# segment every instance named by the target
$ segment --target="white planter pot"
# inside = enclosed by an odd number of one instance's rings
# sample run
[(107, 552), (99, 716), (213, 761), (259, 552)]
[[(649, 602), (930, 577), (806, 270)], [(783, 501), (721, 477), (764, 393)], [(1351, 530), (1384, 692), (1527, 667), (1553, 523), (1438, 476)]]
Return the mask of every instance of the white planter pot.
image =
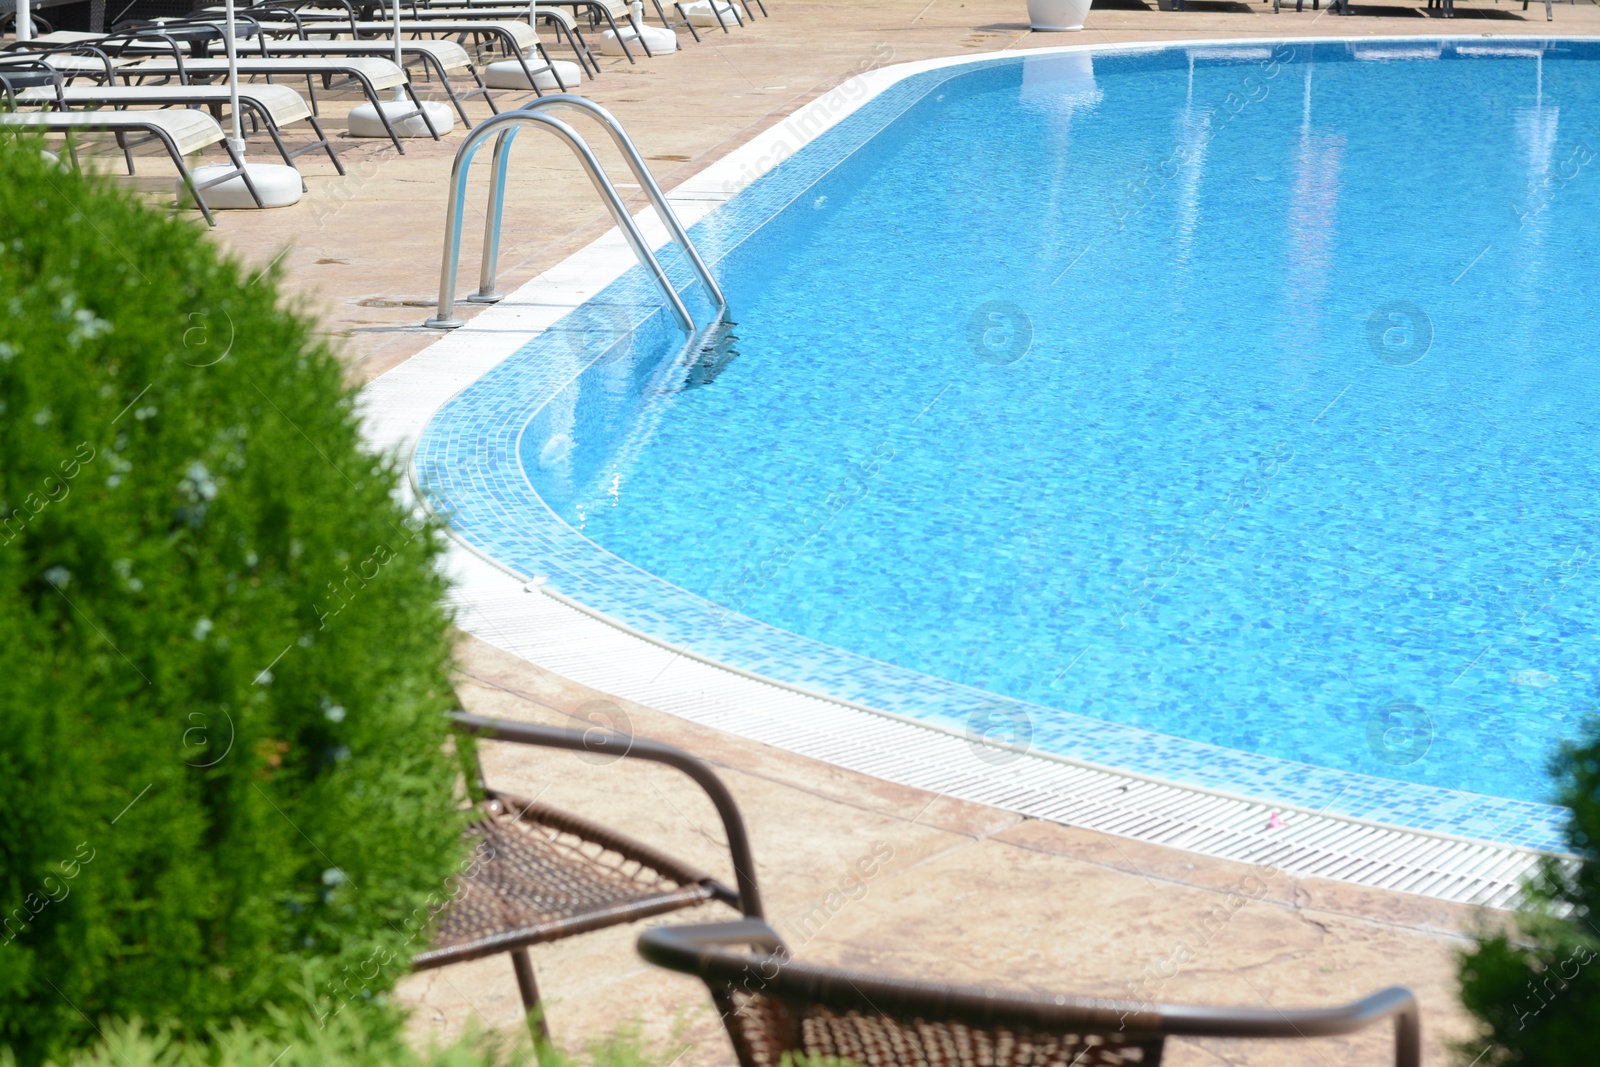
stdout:
[(1032, 30), (1038, 31), (1076, 31), (1082, 29), (1091, 6), (1091, 0), (1028, 0), (1028, 11)]

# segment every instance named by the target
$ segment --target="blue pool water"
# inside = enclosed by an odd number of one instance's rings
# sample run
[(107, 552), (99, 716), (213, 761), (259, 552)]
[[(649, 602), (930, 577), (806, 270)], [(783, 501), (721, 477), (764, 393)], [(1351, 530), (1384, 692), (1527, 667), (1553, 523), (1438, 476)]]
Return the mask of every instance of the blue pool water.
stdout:
[[(601, 358), (524, 421), (520, 458), (535, 491), (558, 517), (609, 553), (717, 606), (717, 626), (744, 617), (832, 649), (994, 695), (1027, 712), (967, 719), (969, 728), (1071, 754), (1082, 721), (1105, 723), (1301, 768), (1515, 801), (1552, 802), (1546, 760), (1600, 702), (1599, 386), (1594, 278), (1600, 263), (1600, 49), (1574, 42), (1290, 45), (1043, 56), (939, 72), (883, 107), (852, 152), (791, 180), (777, 211), (724, 238), (717, 269), (737, 324), (736, 356), (685, 369), (661, 322)], [(646, 604), (602, 605), (647, 629), (660, 620)], [(1201, 760), (1168, 776), (1242, 789), (1208, 776)], [(806, 151), (724, 210), (728, 212), (804, 162)], [(717, 216), (696, 230), (718, 244)]]

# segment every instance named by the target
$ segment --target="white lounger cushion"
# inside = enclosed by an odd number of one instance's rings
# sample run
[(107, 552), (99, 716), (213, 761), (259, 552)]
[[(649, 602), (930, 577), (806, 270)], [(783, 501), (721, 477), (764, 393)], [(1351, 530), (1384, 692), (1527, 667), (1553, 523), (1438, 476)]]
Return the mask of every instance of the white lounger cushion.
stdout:
[(570, 12), (562, 8), (536, 7), (533, 12), (537, 16), (547, 16), (559, 22), (569, 30), (577, 28), (577, 20)]
[[(538, 39), (533, 27), (524, 21), (505, 21), (488, 19), (412, 20), (402, 19), (401, 33), (465, 34), (483, 31), (487, 25), (510, 32), (518, 45), (524, 52), (531, 50)], [(356, 22), (357, 32), (390, 35), (393, 31), (393, 22), (386, 21)], [(337, 23), (324, 26), (307, 25), (307, 33), (338, 32)], [(349, 24), (345, 23), (344, 28), (347, 33)]]
[[(267, 58), (246, 56), (238, 59), (238, 71), (245, 76), (270, 75), (284, 76), (326, 73), (334, 76), (345, 70), (360, 70), (377, 90), (407, 84), (406, 74), (390, 60), (364, 57), (340, 59), (298, 58)], [(225, 75), (228, 70), (227, 58), (185, 59), (184, 70), (190, 73), (210, 76)], [(126, 69), (124, 73), (174, 76), (178, 73), (176, 64), (170, 59), (153, 59)]]
[[(385, 57), (393, 54), (393, 41), (290, 40), (268, 40), (267, 45), (268, 54), (334, 56), (340, 55)], [(471, 64), (471, 57), (459, 43), (447, 40), (403, 40), (402, 55), (427, 54), (433, 58), (443, 70), (450, 71), (464, 68)]]
[[(227, 85), (96, 86), (67, 86), (61, 92), (68, 105), (150, 105), (230, 102), (230, 93)], [(241, 84), (239, 93), (242, 100), (253, 101), (269, 114), (276, 125), (281, 126), (308, 118), (311, 112), (306, 100), (291, 86), (271, 84)], [(18, 93), (19, 101), (26, 104), (52, 104), (56, 99), (54, 87), (41, 86)]]
[[(426, 21), (431, 21), (435, 15), (441, 19), (457, 19), (461, 20), (482, 19), (513, 21), (526, 21), (528, 7), (511, 5), (504, 6), (484, 4), (475, 7), (467, 6), (435, 5), (425, 9), (431, 16)], [(563, 8), (535, 7), (534, 16), (547, 16), (571, 29), (577, 26), (577, 19)]]
[(69, 130), (137, 130), (143, 128), (158, 127), (171, 137), (181, 155), (189, 155), (223, 140), (223, 130), (208, 114), (194, 110), (180, 110), (0, 113), (0, 125), (63, 132)]
[[(100, 57), (68, 54), (48, 54), (38, 57), (54, 68), (70, 75), (87, 74), (96, 74), (105, 75), (106, 63)], [(115, 70), (127, 66), (134, 61), (110, 56), (110, 66)]]
[(65, 30), (54, 30), (48, 33), (35, 35), (31, 40), (37, 43), (60, 45), (70, 45), (103, 40), (107, 35), (103, 33)]

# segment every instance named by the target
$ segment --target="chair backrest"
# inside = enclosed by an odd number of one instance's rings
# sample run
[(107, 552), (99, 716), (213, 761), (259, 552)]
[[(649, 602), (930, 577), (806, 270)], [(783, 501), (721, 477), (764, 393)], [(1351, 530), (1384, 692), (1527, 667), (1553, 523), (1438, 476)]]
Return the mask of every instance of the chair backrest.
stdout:
[(1165, 1039), (1159, 1035), (1123, 1033), (1109, 1027), (989, 1020), (962, 1020), (949, 1017), (951, 1005), (930, 999), (919, 1005), (903, 1005), (893, 1009), (866, 1003), (847, 1005), (826, 1003), (799, 990), (773, 986), (755, 994), (723, 986), (723, 996), (713, 997), (744, 1067), (778, 1067), (786, 1053), (796, 1053), (868, 1067), (1078, 1067), (1158, 1067)]
[[(1388, 1017), (1395, 1018), (1397, 1067), (1420, 1067), (1420, 1024), (1414, 998), (1406, 989), (1388, 989), (1343, 1008), (1288, 1011), (1186, 1007), (1031, 994), (886, 977), (801, 964), (791, 959), (777, 935), (766, 924), (749, 921), (654, 928), (639, 937), (639, 951), (650, 962), (699, 977), (707, 984), (743, 1067), (777, 1067), (786, 1053), (843, 1060), (866, 1067), (952, 1067), (958, 1065), (1005, 1067), (1157, 1067), (1167, 1035), (1277, 1038), (1327, 1036), (1352, 1032)], [(755, 951), (735, 951), (732, 945), (750, 945)]]
[[(712, 880), (709, 884), (715, 898), (741, 910), (748, 918), (759, 922), (763, 915), (754, 859), (741, 815), (731, 793), (707, 764), (673, 746), (596, 727), (581, 731), (453, 713), (449, 716), (459, 734), (458, 747), (469, 794), (479, 802), (490, 794), (475, 752), (475, 738), (480, 738), (583, 752), (609, 759), (631, 759), (666, 764), (689, 776), (707, 794), (723, 823), (735, 875), (735, 889)], [(643, 847), (634, 841), (630, 847)]]

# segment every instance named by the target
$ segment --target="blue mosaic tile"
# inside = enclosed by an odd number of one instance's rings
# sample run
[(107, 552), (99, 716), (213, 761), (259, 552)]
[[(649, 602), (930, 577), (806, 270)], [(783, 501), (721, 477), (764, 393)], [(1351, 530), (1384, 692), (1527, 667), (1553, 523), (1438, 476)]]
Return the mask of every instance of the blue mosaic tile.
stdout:
[[(619, 558), (584, 536), (540, 497), (524, 468), (524, 434), (535, 421), (555, 418), (549, 407), (581, 373), (604, 394), (634, 394), (667, 388), (682, 369), (677, 336), (648, 278), (636, 267), (442, 407), (422, 435), (413, 464), (426, 497), (468, 543), (526, 576), (545, 574), (561, 592), (669, 643), (755, 673), (960, 732), (995, 714), (1018, 714), (1031, 723), (1033, 749), (1172, 781), (1395, 825), (1538, 849), (1562, 848), (1563, 810), (1548, 804), (1458, 791), (1426, 783), (1378, 777), (1209, 744), (992, 693), (844, 650), (739, 614)], [(922, 73), (894, 84), (694, 226), (691, 233), (708, 264), (723, 265), (756, 233), (826, 181), (844, 161), (886, 132), (899, 117), (955, 78), (1018, 64), (1010, 56)], [(661, 260), (702, 322), (710, 311), (679, 255), (667, 250)], [(1118, 49), (1117, 54), (1158, 70), (1187, 66), (1186, 48)], [(1317, 45), (1317, 62), (1351, 62), (1355, 46)], [(1367, 50), (1412, 50), (1420, 42), (1362, 42)], [(1211, 62), (1249, 67), (1254, 60), (1218, 58)]]

